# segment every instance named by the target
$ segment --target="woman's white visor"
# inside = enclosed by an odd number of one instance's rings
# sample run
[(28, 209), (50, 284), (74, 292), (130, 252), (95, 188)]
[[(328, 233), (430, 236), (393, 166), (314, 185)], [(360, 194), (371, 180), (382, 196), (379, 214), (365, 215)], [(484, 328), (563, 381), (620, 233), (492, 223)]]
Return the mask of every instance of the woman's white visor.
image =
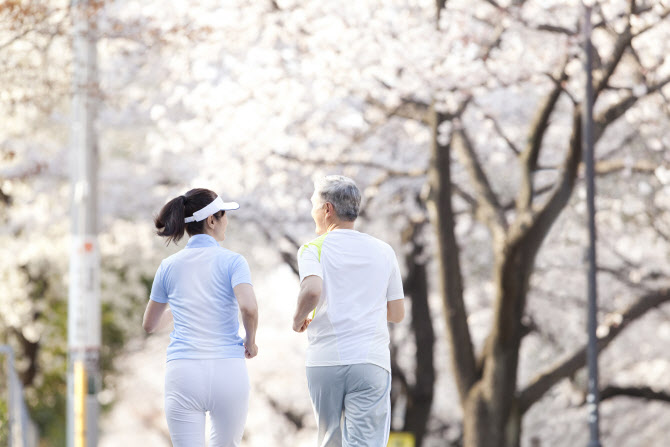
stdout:
[(223, 202), (222, 197), (218, 197), (209, 204), (203, 208), (193, 213), (193, 216), (187, 217), (185, 219), (185, 223), (188, 223), (196, 221), (201, 221), (214, 214), (221, 210), (236, 210), (241, 206), (235, 202)]

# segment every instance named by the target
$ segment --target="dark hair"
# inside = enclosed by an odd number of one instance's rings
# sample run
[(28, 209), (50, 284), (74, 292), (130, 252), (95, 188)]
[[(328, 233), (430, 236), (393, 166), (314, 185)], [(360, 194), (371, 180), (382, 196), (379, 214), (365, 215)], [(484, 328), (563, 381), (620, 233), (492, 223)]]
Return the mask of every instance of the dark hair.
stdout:
[[(195, 188), (182, 195), (175, 198), (166, 203), (154, 219), (154, 223), (157, 230), (157, 235), (168, 238), (166, 244), (173, 242), (176, 244), (183, 236), (185, 230), (191, 237), (191, 235), (204, 233), (204, 221), (185, 223), (184, 219), (193, 215), (193, 213), (203, 208), (216, 199), (217, 194), (209, 189), (199, 188)], [(220, 211), (214, 214), (215, 219), (219, 219), (224, 215), (225, 211)]]

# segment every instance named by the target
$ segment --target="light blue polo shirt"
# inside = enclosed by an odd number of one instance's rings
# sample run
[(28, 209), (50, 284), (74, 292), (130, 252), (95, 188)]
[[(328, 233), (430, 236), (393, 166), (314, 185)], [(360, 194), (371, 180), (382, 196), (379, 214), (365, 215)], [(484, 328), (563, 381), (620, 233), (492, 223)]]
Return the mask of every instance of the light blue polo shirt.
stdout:
[(244, 257), (220, 246), (213, 237), (203, 234), (191, 236), (185, 248), (162, 261), (153, 281), (150, 299), (160, 303), (169, 303), (174, 319), (174, 330), (170, 335), (171, 341), (167, 349), (167, 361), (178, 359), (203, 359), (244, 358), (243, 339), (239, 336), (238, 303), (233, 291), (234, 286), (244, 283), (251, 284), (251, 276), (248, 264)]

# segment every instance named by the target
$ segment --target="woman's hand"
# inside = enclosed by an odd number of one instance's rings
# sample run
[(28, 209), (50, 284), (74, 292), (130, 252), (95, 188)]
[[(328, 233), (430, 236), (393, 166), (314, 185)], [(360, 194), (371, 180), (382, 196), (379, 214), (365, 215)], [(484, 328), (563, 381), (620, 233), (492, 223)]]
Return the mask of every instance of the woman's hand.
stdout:
[(245, 340), (244, 344), (245, 348), (245, 358), (250, 359), (256, 356), (258, 352), (258, 348), (256, 344), (254, 343), (249, 343), (249, 342)]

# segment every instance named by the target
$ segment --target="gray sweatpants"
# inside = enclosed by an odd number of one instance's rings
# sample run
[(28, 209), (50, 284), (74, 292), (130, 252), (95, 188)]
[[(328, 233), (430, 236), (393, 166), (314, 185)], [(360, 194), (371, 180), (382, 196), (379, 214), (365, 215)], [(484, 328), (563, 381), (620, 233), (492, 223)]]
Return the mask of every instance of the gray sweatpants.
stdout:
[(374, 364), (356, 364), (352, 365), (306, 367), (309, 392), (313, 406), (318, 430), (318, 447), (385, 447), (388, 442), (390, 427), (390, 400), (391, 374), (386, 370)]

